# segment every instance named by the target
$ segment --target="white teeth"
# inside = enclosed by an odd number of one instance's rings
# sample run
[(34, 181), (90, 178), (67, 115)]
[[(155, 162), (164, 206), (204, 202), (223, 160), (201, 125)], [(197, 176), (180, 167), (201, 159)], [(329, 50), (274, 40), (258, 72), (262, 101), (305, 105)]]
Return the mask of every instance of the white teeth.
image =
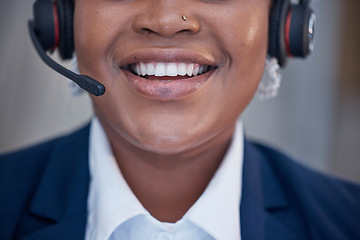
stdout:
[(166, 69), (166, 75), (171, 76), (176, 76), (178, 75), (178, 71), (177, 67), (175, 63), (168, 63)]
[(130, 69), (135, 73), (140, 76), (152, 75), (159, 76), (176, 76), (178, 75), (183, 76), (187, 75), (188, 76), (196, 76), (205, 72), (209, 71), (209, 66), (205, 65), (201, 65), (192, 63), (160, 63), (162, 62), (156, 63), (147, 63), (139, 62), (141, 63), (131, 64)]
[(153, 64), (147, 64), (147, 69), (146, 67), (147, 75), (155, 75), (155, 68)]
[(199, 74), (199, 66), (194, 66), (193, 75), (195, 76)]
[(157, 65), (156, 63), (155, 72), (155, 76), (164, 76), (166, 75), (166, 71), (165, 64), (163, 63), (158, 63)]
[(185, 76), (186, 74), (186, 72), (187, 68), (185, 63), (180, 63), (178, 66), (178, 74), (182, 76)]
[(140, 75), (141, 75), (141, 73), (140, 66), (138, 65), (136, 65), (135, 69), (137, 74)]
[(144, 63), (140, 63), (141, 76), (142, 75), (143, 76), (147, 75), (147, 69), (145, 68), (147, 68)]
[(192, 76), (193, 75), (194, 65), (195, 64), (189, 64), (187, 67), (186, 71), (188, 76)]

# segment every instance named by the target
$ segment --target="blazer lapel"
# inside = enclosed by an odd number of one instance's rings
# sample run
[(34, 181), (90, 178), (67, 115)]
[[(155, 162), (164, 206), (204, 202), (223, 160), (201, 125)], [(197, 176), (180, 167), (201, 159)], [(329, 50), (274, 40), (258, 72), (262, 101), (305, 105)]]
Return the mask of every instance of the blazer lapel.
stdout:
[(50, 240), (48, 239), (55, 240), (79, 240), (84, 239), (84, 235), (85, 231), (87, 214), (84, 212), (78, 215), (72, 216), (67, 219), (62, 220), (57, 223), (24, 237), (22, 240)]
[(42, 229), (23, 238), (24, 240), (61, 239), (84, 239), (84, 235), (87, 217), (87, 201), (89, 182), (90, 178), (89, 174), (88, 157), (89, 125), (69, 137), (62, 138), (55, 142), (51, 156), (44, 173), (42, 179), (31, 203), (30, 212), (34, 215), (48, 219), (53, 220), (53, 224)]
[(244, 152), (243, 181), (242, 197), (240, 206), (241, 226), (241, 230), (242, 240), (289, 240), (296, 239), (295, 234), (273, 215), (276, 212), (289, 210), (289, 205), (277, 179), (272, 170), (266, 158), (252, 145), (245, 141)]

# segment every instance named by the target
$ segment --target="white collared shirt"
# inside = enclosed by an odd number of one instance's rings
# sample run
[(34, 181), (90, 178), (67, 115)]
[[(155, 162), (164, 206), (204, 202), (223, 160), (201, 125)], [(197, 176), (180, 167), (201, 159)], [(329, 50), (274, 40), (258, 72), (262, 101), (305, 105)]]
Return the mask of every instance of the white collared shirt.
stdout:
[(91, 177), (88, 201), (88, 216), (86, 230), (86, 240), (108, 240), (114, 230), (125, 239), (133, 239), (140, 240), (144, 239), (169, 240), (197, 239), (218, 240), (240, 240), (240, 215), (239, 210), (241, 197), (243, 152), (243, 130), (241, 121), (238, 121), (231, 144), (221, 164), (201, 196), (179, 221), (175, 223), (163, 223), (152, 217), (135, 196), (122, 175), (112, 151), (106, 135), (98, 119), (94, 117), (91, 123), (90, 133), (89, 164)]

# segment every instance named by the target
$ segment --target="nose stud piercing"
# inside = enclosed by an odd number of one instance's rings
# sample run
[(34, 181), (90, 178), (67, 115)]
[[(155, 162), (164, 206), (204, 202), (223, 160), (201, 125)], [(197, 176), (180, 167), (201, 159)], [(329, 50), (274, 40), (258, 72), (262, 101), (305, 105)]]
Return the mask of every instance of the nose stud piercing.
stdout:
[(186, 16), (182, 16), (182, 20), (186, 21), (187, 20)]

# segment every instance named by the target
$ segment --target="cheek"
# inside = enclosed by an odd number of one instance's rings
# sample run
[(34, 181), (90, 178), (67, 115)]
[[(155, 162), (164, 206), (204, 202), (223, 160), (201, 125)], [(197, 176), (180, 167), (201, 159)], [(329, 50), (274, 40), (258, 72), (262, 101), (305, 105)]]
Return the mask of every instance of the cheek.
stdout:
[(263, 73), (267, 51), (268, 33), (268, 15), (264, 14), (266, 7), (250, 13), (244, 12), (237, 18), (233, 18), (225, 19), (228, 26), (233, 26), (225, 28), (218, 25), (221, 35), (226, 37), (218, 38), (222, 41), (220, 45), (223, 49), (223, 52), (227, 53), (228, 63), (223, 66), (224, 77), (222, 82), (222, 86), (226, 94), (223, 95), (223, 112), (221, 115), (226, 116), (230, 119), (235, 118), (242, 113), (253, 97), (257, 89)]
[[(264, 61), (267, 50), (268, 28), (268, 15), (264, 13), (264, 9), (259, 7), (259, 9), (254, 8), (252, 12), (243, 11), (239, 17), (227, 19), (227, 25), (232, 27), (222, 28), (224, 32), (220, 33), (224, 36), (222, 45), (229, 54), (231, 64), (238, 64), (251, 66), (256, 64), (260, 61)], [(239, 68), (247, 71), (251, 73), (251, 69)]]
[(109, 77), (103, 77), (108, 75), (110, 71), (108, 68), (112, 66), (108, 63), (110, 59), (108, 53), (112, 52), (111, 47), (119, 34), (119, 28), (114, 27), (114, 25), (122, 24), (115, 16), (119, 14), (116, 10), (108, 7), (104, 4), (97, 4), (97, 1), (92, 1), (78, 0), (76, 3), (74, 17), (74, 30), (75, 50), (78, 57), (79, 64), (79, 68), (82, 74), (87, 74), (97, 79), (102, 82), (106, 81)]
[[(91, 59), (96, 52), (95, 50), (99, 51), (103, 46), (97, 44), (104, 39), (100, 39), (107, 33), (105, 31), (101, 32), (102, 28), (99, 27), (103, 21), (101, 19), (91, 6), (86, 6), (85, 1), (78, 1), (75, 8), (74, 17), (74, 28), (75, 48), (80, 60), (87, 59), (81, 56), (89, 56), (88, 59)], [(100, 19), (97, 22), (96, 19)]]
[(224, 87), (229, 95), (228, 104), (232, 101), (231, 97), (237, 102), (241, 112), (252, 98), (262, 77), (264, 68), (265, 60), (267, 52), (268, 32), (268, 5), (264, 4), (257, 6), (253, 4), (248, 4), (252, 6), (245, 7), (238, 15), (232, 15), (238, 17), (229, 17), (221, 19), (226, 23), (226, 27), (219, 25), (216, 26), (219, 31), (218, 39), (222, 39), (220, 44), (227, 55), (229, 64), (223, 66), (226, 73), (226, 78), (223, 82)]

